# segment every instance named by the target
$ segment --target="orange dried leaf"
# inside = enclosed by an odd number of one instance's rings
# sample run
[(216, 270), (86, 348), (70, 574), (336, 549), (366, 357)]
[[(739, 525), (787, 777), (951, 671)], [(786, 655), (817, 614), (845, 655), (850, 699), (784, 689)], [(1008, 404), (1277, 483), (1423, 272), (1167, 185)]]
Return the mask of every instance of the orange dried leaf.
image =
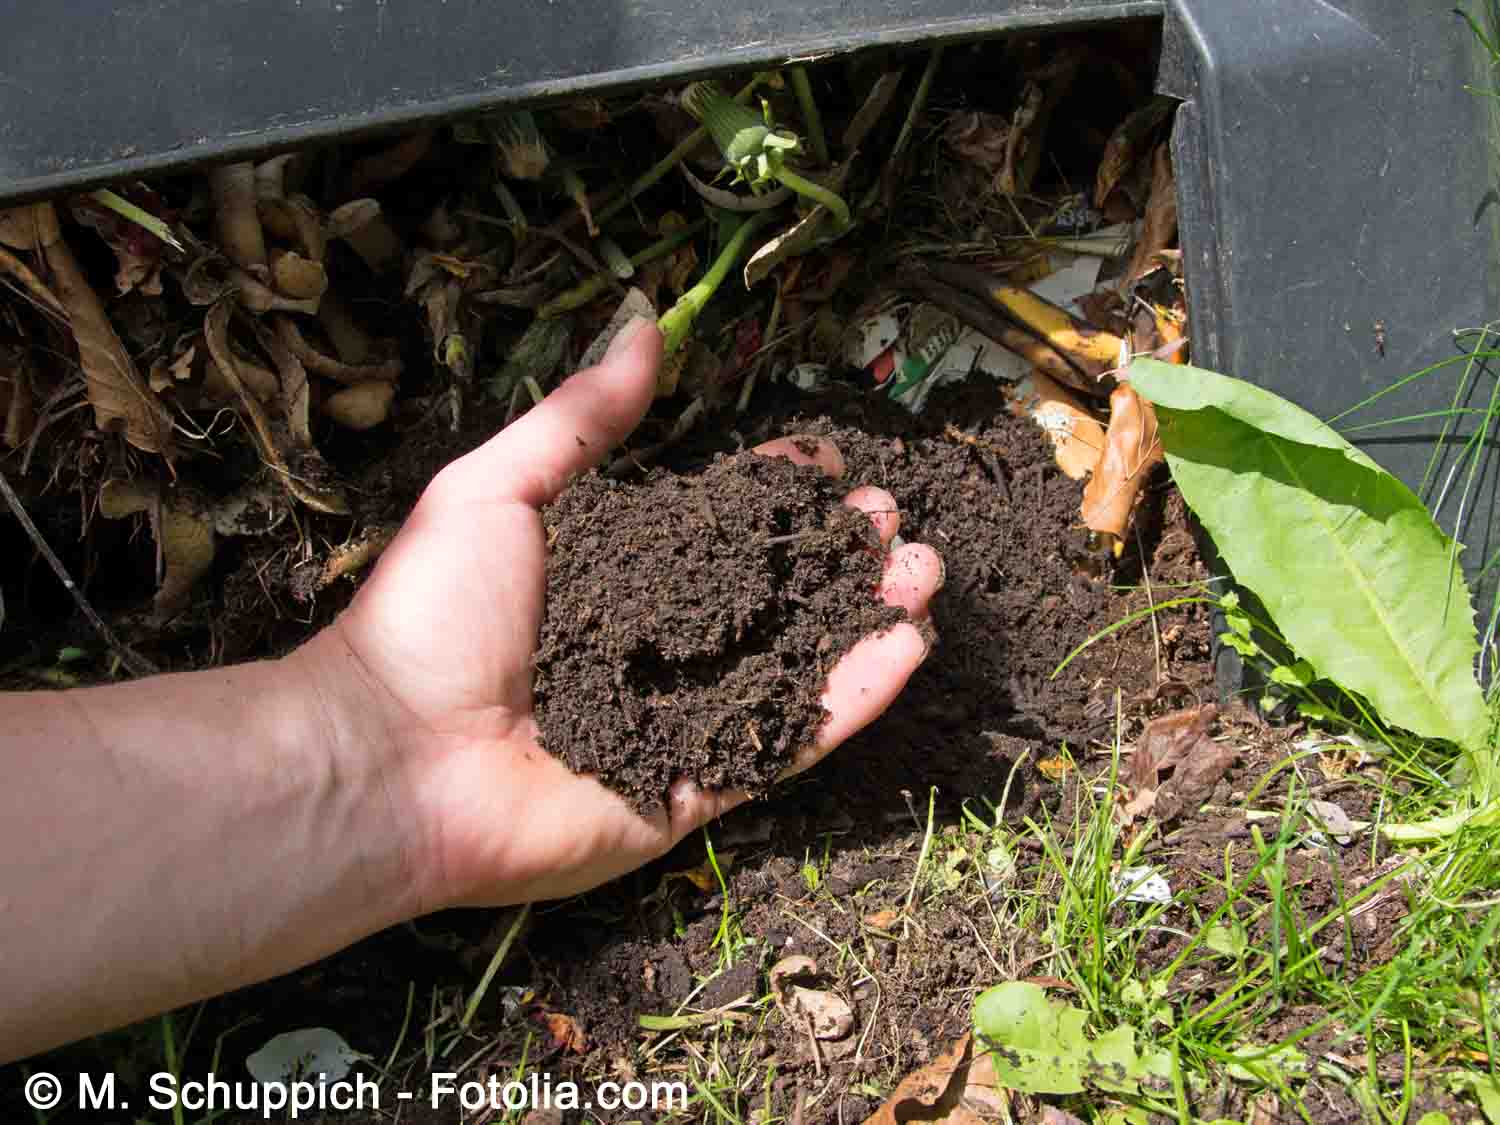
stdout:
[(1154, 408), (1126, 383), (1121, 383), (1110, 395), (1111, 417), (1106, 435), (1104, 452), (1097, 469), (1085, 487), (1080, 517), (1090, 530), (1123, 539), (1135, 501), (1153, 466), (1164, 459)]
[(864, 1125), (894, 1125), (911, 1122), (942, 1122), (948, 1125), (978, 1125), (982, 1120), (1006, 1113), (1007, 1105), (1004, 1093), (998, 1088), (995, 1073), (987, 1053), (975, 1057), (972, 1051), (972, 1036), (966, 1033), (945, 1053), (905, 1078), (882, 1106), (866, 1119)]
[(1073, 767), (1073, 763), (1069, 758), (1060, 755), (1038, 761), (1038, 768), (1045, 776), (1054, 781), (1061, 780)]
[(583, 1029), (574, 1018), (565, 1014), (542, 1008), (534, 1014), (534, 1018), (546, 1031), (550, 1040), (549, 1045), (552, 1052), (565, 1051), (576, 1054), (583, 1054), (587, 1048), (587, 1041)]
[(900, 917), (900, 911), (894, 908), (886, 908), (866, 915), (863, 920), (865, 927), (881, 931), (889, 931)]
[(1028, 416), (1043, 430), (1053, 446), (1056, 464), (1063, 473), (1075, 480), (1085, 479), (1097, 467), (1105, 446), (1105, 430), (1074, 395), (1041, 371), (1035, 369), (1006, 392), (1014, 414)]

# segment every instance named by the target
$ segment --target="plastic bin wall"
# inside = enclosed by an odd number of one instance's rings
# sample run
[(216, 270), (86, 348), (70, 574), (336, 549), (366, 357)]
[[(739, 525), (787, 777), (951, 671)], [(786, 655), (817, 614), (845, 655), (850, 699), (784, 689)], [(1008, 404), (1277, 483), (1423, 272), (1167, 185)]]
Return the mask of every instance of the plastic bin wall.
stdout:
[[(1173, 135), (1196, 361), (1262, 383), (1325, 417), (1466, 345), (1453, 331), (1484, 324), (1495, 299), (1500, 207), (1490, 100), (1463, 88), (1492, 84), (1472, 36), (1446, 0), (842, 0), (765, 0), (749, 5), (658, 0), (138, 0), (61, 9), (51, 0), (14, 0), (0, 8), (0, 63), (6, 111), (0, 117), (0, 201), (10, 201), (310, 142), (409, 125), (510, 104), (883, 45), (934, 43), (1022, 29), (1165, 16), (1161, 87), (1184, 101)], [(1441, 420), (1361, 432), (1376, 458), (1436, 499), (1454, 463), (1455, 442), (1440, 448)], [(1457, 528), (1473, 571), (1496, 550), (1493, 459), (1486, 451)], [(1351, 422), (1448, 409), (1458, 368), (1422, 381)], [(1441, 516), (1455, 529), (1464, 470), (1442, 498)], [(1470, 406), (1489, 399), (1491, 379), (1475, 379)]]

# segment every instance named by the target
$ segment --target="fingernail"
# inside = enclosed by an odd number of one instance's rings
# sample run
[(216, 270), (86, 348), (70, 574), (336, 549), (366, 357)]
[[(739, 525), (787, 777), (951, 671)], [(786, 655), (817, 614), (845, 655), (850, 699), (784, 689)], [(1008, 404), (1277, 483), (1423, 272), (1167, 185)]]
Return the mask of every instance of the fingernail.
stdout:
[(645, 317), (634, 316), (625, 324), (610, 342), (604, 355), (603, 362), (611, 362), (622, 357), (646, 326), (654, 322)]

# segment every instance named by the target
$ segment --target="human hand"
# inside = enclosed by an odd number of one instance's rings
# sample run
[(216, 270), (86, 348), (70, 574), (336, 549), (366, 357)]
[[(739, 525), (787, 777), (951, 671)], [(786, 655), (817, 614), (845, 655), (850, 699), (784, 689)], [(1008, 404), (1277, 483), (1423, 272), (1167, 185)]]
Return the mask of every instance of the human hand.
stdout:
[[(361, 717), (334, 727), (382, 732), (343, 752), (377, 756), (396, 830), (409, 833), (408, 855), (423, 906), (492, 905), (560, 897), (589, 889), (660, 856), (684, 836), (747, 798), (743, 794), (701, 791), (685, 780), (674, 783), (667, 806), (646, 817), (591, 777), (576, 775), (541, 748), (532, 714), (532, 662), (544, 608), (546, 541), (539, 509), (631, 432), (651, 403), (662, 338), (649, 321), (635, 321), (618, 337), (601, 365), (572, 377), (543, 402), (485, 445), (448, 466), (432, 482), (346, 613), (295, 656), (314, 663), (329, 709)], [(926, 655), (926, 642), (915, 625), (905, 622), (860, 642), (831, 670), (822, 700), (829, 715), (814, 743), (798, 756), (789, 772), (805, 770), (885, 710)], [(942, 562), (931, 548), (909, 543), (890, 552), (879, 596), (921, 620), (942, 579)], [(887, 545), (900, 526), (894, 499), (882, 489), (866, 487), (851, 491), (845, 502), (869, 513)], [(814, 464), (841, 478), (844, 461), (833, 444), (820, 440), (811, 456), (783, 438), (756, 451)]]

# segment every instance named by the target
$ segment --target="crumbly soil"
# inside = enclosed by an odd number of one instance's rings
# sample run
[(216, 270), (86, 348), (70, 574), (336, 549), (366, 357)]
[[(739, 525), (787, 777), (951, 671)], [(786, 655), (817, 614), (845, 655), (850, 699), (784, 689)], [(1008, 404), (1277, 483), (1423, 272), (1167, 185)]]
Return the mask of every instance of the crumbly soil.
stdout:
[(645, 812), (661, 804), (672, 781), (687, 778), (702, 787), (765, 793), (801, 747), (812, 742), (825, 714), (819, 698), (829, 669), (862, 637), (905, 617), (872, 599), (885, 554), (870, 519), (841, 503), (842, 489), (811, 466), (744, 453), (720, 458), (700, 472), (653, 471), (643, 482), (617, 482), (593, 473), (575, 482), (546, 513), (549, 557), (545, 616), (536, 661), (535, 693), (543, 746), (579, 773), (593, 774)]

